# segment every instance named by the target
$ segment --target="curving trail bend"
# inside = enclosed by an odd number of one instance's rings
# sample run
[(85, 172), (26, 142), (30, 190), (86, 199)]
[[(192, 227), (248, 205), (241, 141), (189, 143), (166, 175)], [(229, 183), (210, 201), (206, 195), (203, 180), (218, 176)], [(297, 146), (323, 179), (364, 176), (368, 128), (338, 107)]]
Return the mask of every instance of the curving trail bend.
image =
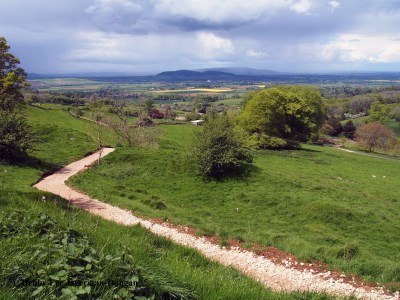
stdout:
[[(55, 173), (46, 177), (33, 186), (38, 189), (58, 195), (67, 200), (72, 204), (104, 219), (128, 226), (139, 224), (153, 233), (171, 240), (178, 244), (195, 249), (208, 258), (225, 266), (230, 266), (261, 283), (268, 288), (278, 292), (309, 291), (329, 294), (342, 297), (353, 296), (359, 299), (400, 299), (398, 294), (387, 294), (380, 288), (375, 288), (365, 285), (353, 284), (332, 276), (330, 272), (317, 272), (313, 270), (300, 270), (295, 268), (291, 262), (284, 265), (278, 264), (263, 256), (235, 247), (228, 249), (214, 244), (202, 237), (198, 237), (173, 227), (143, 219), (135, 216), (130, 212), (92, 198), (67, 186), (64, 182), (72, 176), (88, 168), (99, 159), (99, 151), (63, 168)], [(115, 150), (114, 148), (103, 148), (101, 154), (102, 158)]]

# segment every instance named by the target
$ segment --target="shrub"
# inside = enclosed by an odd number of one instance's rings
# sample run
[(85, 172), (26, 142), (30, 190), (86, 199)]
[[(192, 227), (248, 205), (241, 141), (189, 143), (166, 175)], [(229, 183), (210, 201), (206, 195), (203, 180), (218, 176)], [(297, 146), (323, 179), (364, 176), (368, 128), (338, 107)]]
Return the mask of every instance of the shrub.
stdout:
[(164, 114), (157, 109), (153, 109), (155, 108), (151, 109), (149, 113), (149, 117), (153, 119), (162, 119), (164, 118)]
[(284, 149), (297, 149), (299, 145), (296, 141), (291, 142), (291, 141), (276, 137), (272, 137), (262, 133), (260, 134), (255, 133), (250, 137), (253, 142), (258, 148), (263, 149), (277, 149), (275, 150)]
[(343, 128), (343, 132), (344, 136), (350, 139), (353, 139), (355, 136), (356, 128), (353, 122), (354, 121), (349, 120), (345, 125)]
[(35, 140), (30, 128), (27, 124), (25, 119), (23, 115), (16, 113), (0, 112), (0, 159), (14, 159), (19, 158), (25, 155), (27, 150), (31, 149), (32, 145)]
[(327, 123), (324, 123), (321, 128), (320, 131), (321, 134), (326, 135), (333, 135), (333, 134), (335, 131), (333, 127)]
[(400, 107), (397, 107), (393, 108), (389, 115), (390, 118), (396, 120), (394, 121), (400, 122)]
[(198, 168), (201, 174), (207, 177), (221, 178), (228, 175), (233, 172), (239, 172), (243, 171), (246, 165), (252, 163), (253, 159), (252, 152), (246, 140), (246, 135), (235, 129), (229, 120), (227, 116), (218, 116), (210, 118), (201, 131), (196, 134), (193, 143), (193, 153)]
[(199, 120), (201, 118), (200, 114), (193, 112), (188, 113), (190, 114), (186, 114), (186, 121), (190, 121)]

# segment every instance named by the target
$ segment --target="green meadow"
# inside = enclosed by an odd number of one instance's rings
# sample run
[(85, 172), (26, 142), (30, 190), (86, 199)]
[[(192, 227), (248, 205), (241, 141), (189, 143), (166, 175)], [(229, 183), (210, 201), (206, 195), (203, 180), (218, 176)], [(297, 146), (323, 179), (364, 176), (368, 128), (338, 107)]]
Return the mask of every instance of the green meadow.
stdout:
[(382, 159), (344, 152), (334, 148), (304, 145), (301, 150), (289, 151), (258, 151), (254, 166), (249, 173), (240, 178), (232, 178), (221, 181), (206, 180), (197, 174), (192, 162), (190, 143), (195, 126), (187, 125), (163, 126), (164, 132), (159, 149), (121, 148), (105, 158), (102, 164), (71, 179), (69, 184), (101, 200), (132, 210), (140, 215), (161, 218), (170, 222), (194, 227), (200, 235), (218, 235), (223, 243), (230, 239), (239, 240), (245, 247), (256, 243), (262, 246), (273, 246), (293, 254), (303, 260), (325, 262), (332, 269), (338, 269), (361, 277), (370, 282), (392, 283), (400, 281), (400, 197), (400, 175), (399, 171), (400, 161), (388, 158)]
[[(127, 251), (132, 257), (135, 265), (145, 276), (154, 280), (145, 280), (146, 287), (155, 293), (159, 299), (167, 297), (163, 291), (172, 291), (181, 298), (214, 299), (331, 299), (323, 295), (295, 293), (291, 294), (275, 293), (230, 268), (223, 267), (207, 260), (196, 252), (173, 244), (165, 239), (157, 237), (138, 226), (126, 227), (106, 221), (70, 206), (57, 196), (37, 191), (30, 186), (43, 174), (54, 170), (95, 150), (95, 146), (88, 133), (92, 124), (86, 121), (72, 118), (62, 106), (49, 105), (44, 108), (27, 107), (28, 121), (39, 136), (40, 142), (26, 163), (17, 165), (0, 162), (0, 294), (2, 299), (23, 299), (38, 298), (32, 295), (36, 288), (19, 288), (14, 281), (27, 274), (45, 276), (49, 275), (57, 280), (62, 276), (66, 276), (64, 271), (51, 275), (52, 267), (61, 267), (57, 262), (35, 259), (38, 248), (46, 255), (45, 249), (55, 246), (60, 247), (51, 243), (58, 234), (67, 230), (86, 246), (90, 245), (90, 251), (109, 257), (120, 251)], [(139, 168), (148, 163), (148, 172), (155, 172), (157, 168), (152, 161), (164, 151), (182, 153), (180, 147), (186, 147), (179, 138), (182, 130), (185, 137), (190, 133), (187, 127), (171, 127), (172, 130), (165, 130), (166, 135), (159, 150), (151, 153), (150, 161), (143, 160), (140, 164), (136, 159), (125, 162), (131, 169), (133, 163)], [(112, 175), (113, 168), (107, 171), (119, 157), (133, 158), (144, 154), (143, 150), (128, 149), (124, 148), (119, 150), (100, 167), (84, 176), (80, 180), (95, 178), (102, 172), (111, 172), (109, 179), (113, 186), (117, 176)], [(118, 278), (121, 272), (118, 268), (103, 272), (103, 279)], [(115, 194), (108, 184), (102, 193), (105, 199), (111, 199), (108, 195)], [(122, 185), (128, 184), (127, 177), (138, 180), (133, 173), (129, 177), (125, 166)], [(116, 139), (109, 132), (108, 141), (112, 146)], [(163, 196), (167, 204), (166, 214), (173, 206)], [(56, 296), (51, 294), (40, 297), (44, 300)], [(103, 295), (101, 299), (111, 299), (112, 295)], [(158, 188), (153, 183), (149, 193)], [(138, 190), (141, 185), (135, 185), (131, 187)], [(161, 185), (156, 194), (161, 196)], [(92, 185), (98, 187), (103, 180)], [(42, 236), (43, 230), (48, 233)], [(105, 266), (98, 262), (99, 267)], [(178, 162), (176, 167), (182, 167)], [(18, 216), (18, 220), (11, 217)]]

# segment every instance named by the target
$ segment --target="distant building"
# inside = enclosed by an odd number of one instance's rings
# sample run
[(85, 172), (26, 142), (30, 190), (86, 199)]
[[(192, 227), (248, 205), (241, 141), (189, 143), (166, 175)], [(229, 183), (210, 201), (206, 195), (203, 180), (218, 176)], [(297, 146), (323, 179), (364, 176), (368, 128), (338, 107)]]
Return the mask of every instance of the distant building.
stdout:
[(190, 124), (197, 126), (201, 125), (202, 122), (204, 122), (204, 120), (195, 120), (190, 122), (192, 123)]

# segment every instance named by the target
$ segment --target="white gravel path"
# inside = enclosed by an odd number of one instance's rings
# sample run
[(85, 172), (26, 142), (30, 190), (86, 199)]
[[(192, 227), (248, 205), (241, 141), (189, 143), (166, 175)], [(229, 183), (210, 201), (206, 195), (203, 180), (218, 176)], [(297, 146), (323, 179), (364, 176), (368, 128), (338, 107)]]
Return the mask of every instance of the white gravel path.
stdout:
[[(398, 293), (394, 295), (385, 294), (381, 289), (366, 287), (356, 287), (341, 279), (337, 280), (330, 276), (330, 272), (318, 273), (311, 270), (297, 270), (290, 266), (290, 262), (285, 266), (277, 264), (265, 257), (237, 248), (226, 249), (220, 246), (213, 244), (204, 238), (181, 232), (177, 229), (167, 225), (155, 223), (136, 217), (130, 212), (92, 198), (65, 185), (65, 181), (72, 176), (86, 169), (98, 159), (99, 154), (95, 153), (67, 166), (37, 183), (34, 187), (40, 190), (53, 193), (67, 199), (70, 203), (104, 219), (128, 226), (139, 224), (153, 233), (171, 240), (177, 243), (197, 250), (206, 257), (223, 265), (233, 267), (275, 291), (310, 291), (324, 293), (339, 296), (354, 296), (360, 299), (400, 299)], [(114, 151), (114, 148), (103, 148), (102, 157)]]

